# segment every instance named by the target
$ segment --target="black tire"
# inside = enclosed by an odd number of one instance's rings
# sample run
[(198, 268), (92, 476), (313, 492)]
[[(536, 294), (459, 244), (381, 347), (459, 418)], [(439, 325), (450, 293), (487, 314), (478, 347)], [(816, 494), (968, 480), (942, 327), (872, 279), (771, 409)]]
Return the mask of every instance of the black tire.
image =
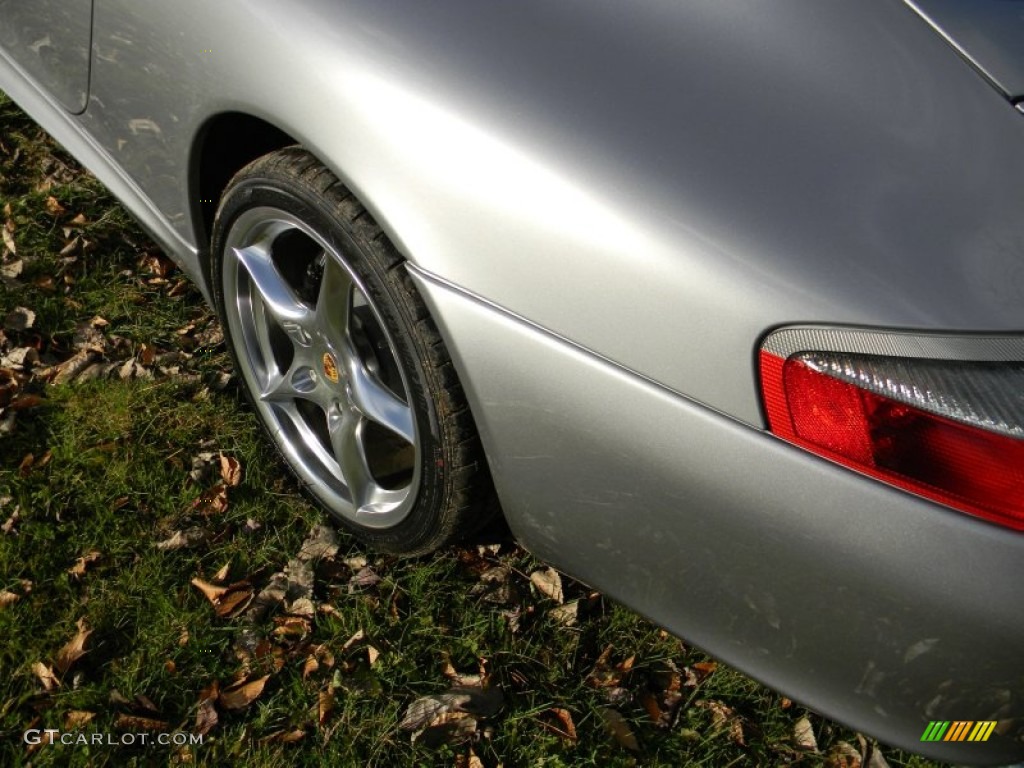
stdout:
[[(224, 192), (214, 223), (211, 250), (214, 297), (239, 377), (263, 428), (303, 487), (340, 525), (377, 550), (408, 555), (432, 551), (476, 530), (492, 517), (496, 509), (493, 488), (473, 419), (446, 347), (405, 267), (406, 263), (364, 207), (328, 169), (302, 147), (289, 147), (262, 157), (238, 172)], [(378, 425), (369, 414), (383, 414)], [(292, 294), (281, 301), (285, 285)]]

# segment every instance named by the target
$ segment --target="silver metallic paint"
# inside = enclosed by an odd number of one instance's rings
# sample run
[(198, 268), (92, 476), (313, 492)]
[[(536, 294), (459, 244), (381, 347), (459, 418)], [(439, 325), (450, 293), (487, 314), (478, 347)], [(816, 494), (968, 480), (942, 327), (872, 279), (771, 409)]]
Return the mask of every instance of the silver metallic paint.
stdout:
[[(756, 386), (756, 346), (772, 328), (799, 323), (1012, 335), (1024, 329), (1024, 119), (901, 0), (863, 0), (853, 3), (676, 0), (481, 3), (470, 0), (251, 0), (240, 4), (197, 0), (96, 0), (91, 89), (85, 114), (72, 118), (10, 45), (0, 52), (0, 86), (93, 170), (209, 294), (198, 253), (205, 247), (188, 172), (202, 127), (225, 111), (245, 112), (274, 124), (318, 155), (356, 193), (414, 267), (461, 368), (510, 523), (529, 547), (759, 677), (838, 717), (898, 744), (952, 759), (1020, 760), (1024, 749), (999, 742), (973, 748), (915, 743), (943, 664), (952, 664), (968, 712), (950, 716), (987, 718), (990, 698), (1012, 689), (1008, 717), (1024, 717), (1022, 669), (1012, 653), (1024, 638), (1015, 586), (1024, 574), (1022, 539), (817, 460), (750, 428), (763, 426)], [(914, 643), (941, 638), (915, 667), (900, 661)]]
[[(1024, 240), (1024, 122), (907, 7), (896, 0), (843, 4), (694, 1), (634, 4), (533, 1), (500, 7), (461, 0), (429, 3), (328, 2), (213, 4), (200, 0), (98, 0), (92, 99), (82, 124), (144, 190), (179, 236), (198, 245), (185, 169), (199, 127), (218, 113), (237, 109), (267, 119), (317, 153), (361, 197), (410, 260), (628, 367), (755, 425), (761, 424), (748, 340), (768, 328), (799, 321), (983, 331), (1015, 331), (1024, 326), (1024, 267), (1017, 255)], [(673, 338), (677, 356), (637, 339)]]
[(69, 111), (79, 113), (86, 108), (89, 76), (92, 9), (92, 0), (0, 0), (0, 48), (5, 49), (17, 61)]
[(1024, 93), (1024, 0), (905, 0), (942, 33), (958, 51), (984, 74), (993, 84), (1011, 98)]
[(1024, 538), (852, 473), (627, 373), (415, 269), (412, 273), (448, 338), (458, 341), (455, 360), (460, 374), (473, 383), (467, 391), (494, 473), (503, 507), (516, 536), (533, 552), (649, 616), (686, 639), (821, 712), (852, 723), (891, 744), (955, 763), (1007, 763), (1022, 760), (1022, 744), (1000, 738), (987, 745), (918, 742), (929, 719), (1016, 719), (1015, 729), (1024, 732), (1024, 617), (1020, 596)]

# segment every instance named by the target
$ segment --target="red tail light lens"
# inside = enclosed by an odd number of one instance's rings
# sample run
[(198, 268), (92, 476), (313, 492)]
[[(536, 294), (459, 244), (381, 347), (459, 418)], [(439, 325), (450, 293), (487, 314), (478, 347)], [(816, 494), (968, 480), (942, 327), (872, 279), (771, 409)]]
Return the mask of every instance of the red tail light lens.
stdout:
[(812, 452), (890, 484), (1007, 527), (1024, 530), (1024, 370), (1020, 364), (958, 363), (944, 361), (893, 359), (876, 356), (825, 352), (803, 353), (784, 358), (762, 350), (761, 373), (764, 399), (771, 432)]

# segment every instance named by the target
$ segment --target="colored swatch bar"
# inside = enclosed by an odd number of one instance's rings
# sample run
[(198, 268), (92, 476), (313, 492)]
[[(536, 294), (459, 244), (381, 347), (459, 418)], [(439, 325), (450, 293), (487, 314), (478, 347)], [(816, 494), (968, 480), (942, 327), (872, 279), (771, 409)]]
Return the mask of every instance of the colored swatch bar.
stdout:
[(997, 721), (930, 721), (921, 738), (921, 741), (971, 741), (980, 742), (987, 741), (994, 731)]

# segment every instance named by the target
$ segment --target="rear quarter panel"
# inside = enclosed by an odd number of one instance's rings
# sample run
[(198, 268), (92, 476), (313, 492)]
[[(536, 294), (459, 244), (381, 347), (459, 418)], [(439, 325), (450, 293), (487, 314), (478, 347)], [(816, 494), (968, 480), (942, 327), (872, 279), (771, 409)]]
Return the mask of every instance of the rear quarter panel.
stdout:
[(852, 4), (733, 2), (521, 2), (513, 6), (446, 0), (431, 3), (309, 0), (287, 4), (258, 0), (241, 4), (148, 0), (97, 0), (93, 103), (82, 123), (145, 191), (181, 236), (197, 241), (185, 171), (196, 132), (209, 117), (225, 110), (249, 111), (274, 123), (311, 148), (357, 192), (412, 262), (647, 377), (752, 424), (762, 423), (754, 383), (754, 344), (767, 328), (797, 321), (951, 330), (1002, 331), (1024, 329), (1024, 120), (901, 1), (877, 0)]

